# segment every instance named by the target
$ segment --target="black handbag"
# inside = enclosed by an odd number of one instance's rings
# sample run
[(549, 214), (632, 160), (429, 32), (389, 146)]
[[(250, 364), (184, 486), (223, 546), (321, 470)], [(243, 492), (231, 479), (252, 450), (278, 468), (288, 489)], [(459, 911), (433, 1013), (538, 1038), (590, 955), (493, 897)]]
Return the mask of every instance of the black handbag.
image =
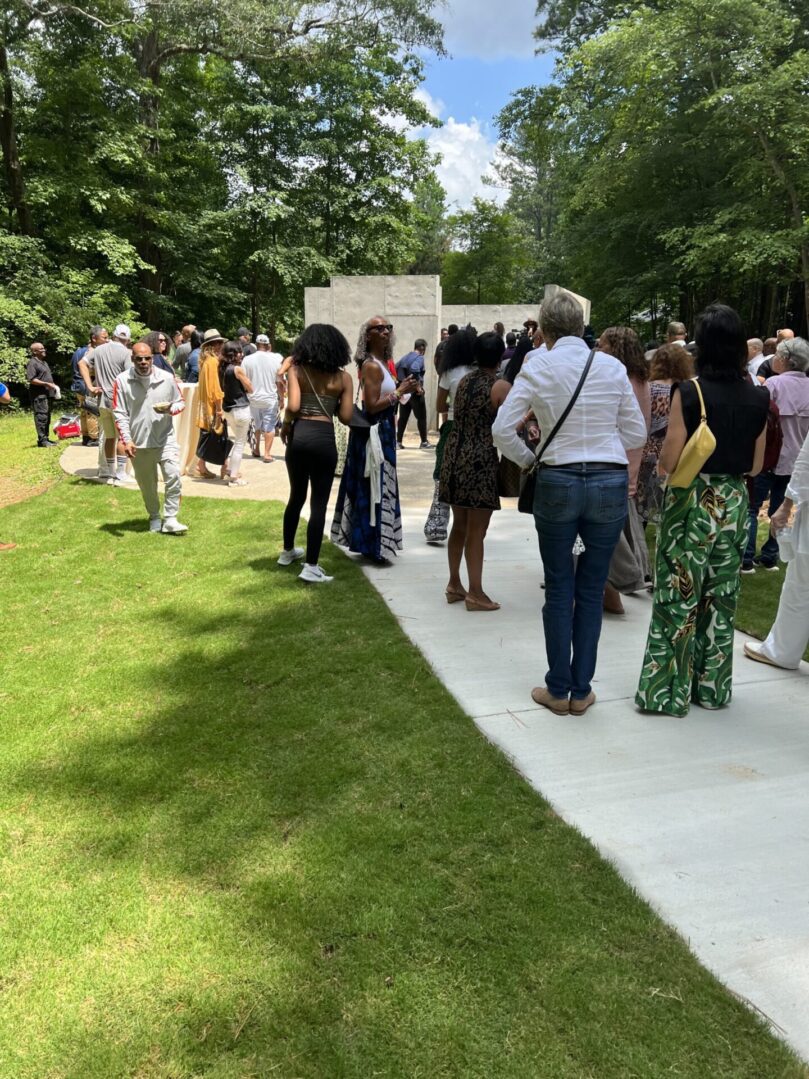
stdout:
[(227, 423), (223, 421), (222, 433), (218, 434), (212, 430), (201, 430), (196, 451), (196, 456), (207, 463), (220, 466), (224, 465), (230, 455), (234, 442), (227, 437)]
[(542, 457), (568, 417), (577, 400), (592, 365), (595, 354), (595, 348), (590, 353), (582, 374), (569, 402), (547, 438), (540, 447), (530, 468), (522, 474), (518, 502), (518, 511), (527, 514), (533, 514), (536, 488), (536, 476)]

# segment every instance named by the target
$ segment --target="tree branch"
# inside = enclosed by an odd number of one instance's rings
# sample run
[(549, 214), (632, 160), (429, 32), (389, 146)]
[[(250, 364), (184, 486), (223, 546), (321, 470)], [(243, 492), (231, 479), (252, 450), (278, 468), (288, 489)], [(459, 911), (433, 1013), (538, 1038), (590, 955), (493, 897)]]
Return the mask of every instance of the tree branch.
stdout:
[(109, 23), (73, 4), (57, 4), (48, 9), (38, 6), (35, 0), (23, 0), (25, 7), (30, 11), (32, 20), (47, 20), (57, 15), (68, 13), (77, 15), (104, 29), (112, 29), (125, 25), (130, 25), (136, 22), (135, 18), (123, 19)]

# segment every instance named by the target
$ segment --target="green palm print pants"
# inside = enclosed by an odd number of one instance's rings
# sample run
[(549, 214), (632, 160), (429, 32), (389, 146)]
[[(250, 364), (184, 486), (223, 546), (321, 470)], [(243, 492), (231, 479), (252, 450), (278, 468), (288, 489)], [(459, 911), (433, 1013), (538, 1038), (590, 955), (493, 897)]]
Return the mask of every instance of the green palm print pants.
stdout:
[(656, 544), (654, 602), (644, 661), (636, 698), (637, 705), (643, 710), (685, 716), (692, 700), (706, 708), (718, 708), (730, 702), (732, 691), (732, 660), (734, 623), (740, 583), (740, 567), (746, 542), (748, 497), (743, 478), (715, 475), (708, 479), (699, 475), (688, 488), (668, 488)]

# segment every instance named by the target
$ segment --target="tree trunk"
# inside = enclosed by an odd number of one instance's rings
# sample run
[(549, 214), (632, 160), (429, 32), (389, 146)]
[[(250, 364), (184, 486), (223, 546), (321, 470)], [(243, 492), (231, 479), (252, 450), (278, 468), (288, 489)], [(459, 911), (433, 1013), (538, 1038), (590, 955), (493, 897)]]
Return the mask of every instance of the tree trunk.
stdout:
[(0, 144), (2, 148), (4, 170), (7, 184), (10, 211), (16, 217), (19, 231), (22, 235), (30, 236), (34, 235), (34, 230), (30, 207), (27, 201), (22, 167), (19, 157), (18, 141), (16, 131), (13, 87), (5, 41), (0, 41), (0, 78), (3, 84), (2, 102), (0, 104)]
[[(139, 98), (140, 119), (147, 132), (147, 137), (144, 152), (151, 160), (155, 176), (159, 175), (159, 87), (161, 71), (158, 59), (159, 39), (156, 25), (159, 14), (154, 10), (152, 28), (140, 41), (137, 50), (138, 73), (149, 84), (142, 91)], [(153, 326), (160, 315), (156, 298), (162, 291), (162, 258), (161, 251), (154, 237), (154, 223), (149, 214), (145, 191), (137, 215), (138, 232), (137, 249), (140, 256), (150, 267), (139, 271), (139, 281), (147, 296), (143, 312), (145, 320), (149, 326)]]

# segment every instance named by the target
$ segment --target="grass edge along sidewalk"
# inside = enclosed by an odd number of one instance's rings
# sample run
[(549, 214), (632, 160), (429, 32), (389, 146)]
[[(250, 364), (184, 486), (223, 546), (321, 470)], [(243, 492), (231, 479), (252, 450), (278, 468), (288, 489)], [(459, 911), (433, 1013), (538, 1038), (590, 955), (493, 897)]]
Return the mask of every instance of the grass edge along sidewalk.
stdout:
[(0, 769), (0, 890), (0, 1072), (8, 1077), (345, 1076), (799, 1076), (806, 1071), (756, 1015), (728, 993), (580, 835), (563, 823), (481, 735), (433, 675), (357, 567), (327, 545), (323, 560), (337, 580), (326, 589), (308, 589), (273, 563), (280, 536), (280, 505), (190, 499), (183, 511), (192, 531), (181, 539), (146, 533), (138, 493), (64, 480), (47, 494), (0, 510), (0, 530), (25, 544), (4, 556)]

